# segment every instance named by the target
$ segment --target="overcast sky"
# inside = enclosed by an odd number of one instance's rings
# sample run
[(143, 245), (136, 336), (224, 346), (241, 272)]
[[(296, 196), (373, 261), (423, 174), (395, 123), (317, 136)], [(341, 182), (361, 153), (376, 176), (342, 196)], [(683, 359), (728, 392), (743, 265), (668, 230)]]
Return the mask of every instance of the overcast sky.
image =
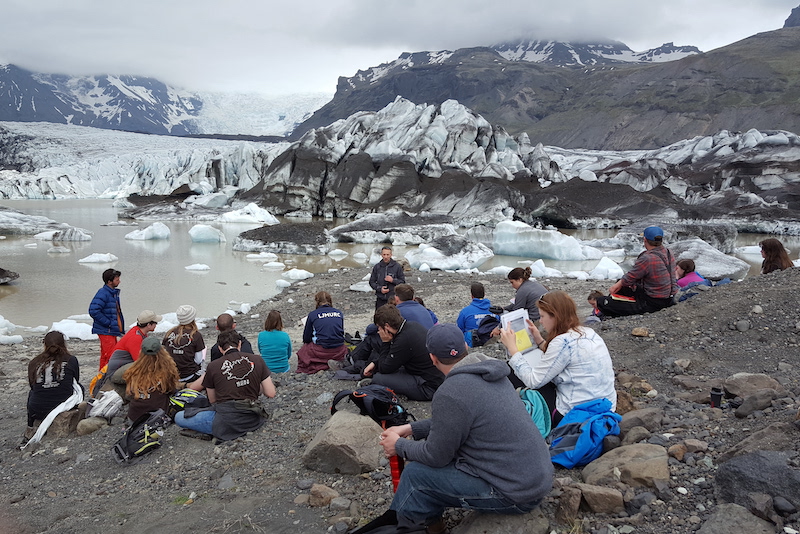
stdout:
[(185, 89), (283, 94), (303, 92), (334, 92), (338, 76), (351, 76), (358, 70), (393, 60), (404, 51), (440, 50), (492, 44), (523, 36), (567, 40), (605, 38), (621, 41), (637, 52), (672, 42), (678, 45), (694, 45), (706, 52), (760, 32), (781, 28), (792, 9), (800, 4), (800, 0), (584, 0), (506, 0), (500, 3), (483, 0), (322, 0), (287, 1), (261, 0), (138, 0), (130, 3), (90, 0), (4, 0), (0, 15), (0, 63), (11, 63), (34, 71), (73, 74), (137, 74), (151, 76)]

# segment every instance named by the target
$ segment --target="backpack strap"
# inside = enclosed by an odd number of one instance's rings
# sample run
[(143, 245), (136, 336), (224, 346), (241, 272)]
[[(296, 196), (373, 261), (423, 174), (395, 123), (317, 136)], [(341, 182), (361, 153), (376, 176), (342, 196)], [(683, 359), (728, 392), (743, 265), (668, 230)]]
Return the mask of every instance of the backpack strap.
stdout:
[(349, 396), (354, 392), (351, 390), (342, 390), (336, 394), (332, 402), (331, 409), (331, 415), (335, 414), (337, 410), (336, 405), (344, 398)]

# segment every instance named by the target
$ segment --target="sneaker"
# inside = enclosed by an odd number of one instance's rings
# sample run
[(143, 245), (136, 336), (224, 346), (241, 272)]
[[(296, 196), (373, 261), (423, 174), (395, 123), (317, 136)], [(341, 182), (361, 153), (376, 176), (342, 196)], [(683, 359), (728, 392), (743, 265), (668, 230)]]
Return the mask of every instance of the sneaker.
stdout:
[(192, 438), (199, 439), (205, 441), (211, 441), (213, 437), (212, 435), (203, 433), (192, 429), (184, 428), (179, 431), (179, 435)]
[(343, 361), (338, 360), (330, 359), (327, 363), (330, 370), (335, 371), (337, 371), (343, 369), (345, 365)]

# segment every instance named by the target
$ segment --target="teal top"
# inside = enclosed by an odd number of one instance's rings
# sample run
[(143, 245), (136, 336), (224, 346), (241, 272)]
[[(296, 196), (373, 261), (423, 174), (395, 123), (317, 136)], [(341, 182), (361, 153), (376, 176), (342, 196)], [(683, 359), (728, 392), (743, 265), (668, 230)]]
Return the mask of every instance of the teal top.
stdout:
[(279, 330), (265, 331), (260, 332), (258, 336), (258, 348), (261, 356), (270, 370), (275, 373), (280, 373), (289, 371), (289, 361), (292, 351), (292, 346), (290, 338), (286, 332)]

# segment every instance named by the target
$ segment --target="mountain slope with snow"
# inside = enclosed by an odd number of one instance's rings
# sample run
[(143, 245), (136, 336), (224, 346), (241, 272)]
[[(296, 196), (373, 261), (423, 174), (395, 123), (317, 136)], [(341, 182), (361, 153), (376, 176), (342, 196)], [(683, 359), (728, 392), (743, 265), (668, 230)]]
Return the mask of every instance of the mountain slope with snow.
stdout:
[(263, 136), (284, 136), (330, 99), (330, 95), (318, 93), (271, 97), (255, 94), (196, 93), (171, 87), (152, 78), (125, 75), (71, 76), (31, 72), (12, 65), (0, 65), (0, 121), (31, 122), (50, 122), (147, 133), (176, 135), (199, 134), (237, 134)]

